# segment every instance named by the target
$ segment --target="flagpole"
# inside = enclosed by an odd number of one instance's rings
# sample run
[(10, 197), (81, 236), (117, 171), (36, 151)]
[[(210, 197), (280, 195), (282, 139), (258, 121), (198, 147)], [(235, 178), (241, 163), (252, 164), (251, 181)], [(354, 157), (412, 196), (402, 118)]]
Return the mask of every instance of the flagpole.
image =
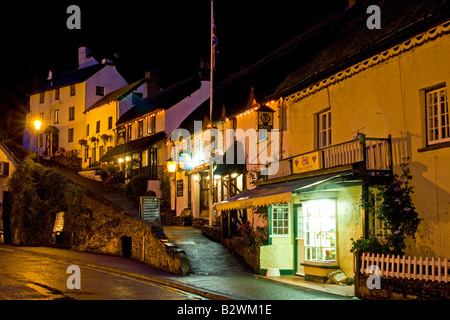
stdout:
[[(209, 116), (210, 124), (210, 130), (212, 129), (213, 121), (212, 122), (213, 104), (213, 96), (214, 92), (213, 88), (214, 74), (214, 62), (215, 58), (214, 45), (213, 43), (214, 39), (214, 0), (211, 0), (211, 39), (210, 74), (210, 118)], [(210, 160), (210, 166), (209, 175), (210, 179), (209, 198), (209, 225), (211, 226), (215, 223), (213, 213), (213, 191), (214, 183), (213, 168), (213, 164)], [(209, 156), (212, 157), (211, 153)]]

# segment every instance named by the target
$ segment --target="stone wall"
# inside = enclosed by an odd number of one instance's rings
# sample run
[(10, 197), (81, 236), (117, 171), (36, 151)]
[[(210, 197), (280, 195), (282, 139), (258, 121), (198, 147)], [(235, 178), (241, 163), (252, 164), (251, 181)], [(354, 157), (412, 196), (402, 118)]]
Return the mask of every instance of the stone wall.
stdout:
[(82, 206), (87, 217), (88, 225), (78, 231), (74, 239), (74, 245), (72, 249), (80, 251), (130, 257), (130, 258), (141, 261), (153, 267), (177, 274), (181, 274), (185, 275), (190, 273), (190, 265), (188, 260), (184, 251), (169, 242), (161, 226), (150, 224), (144, 221), (134, 219), (118, 207), (111, 204), (105, 200), (88, 193), (83, 197)]
[(245, 239), (242, 237), (233, 237), (230, 239), (226, 239), (222, 240), (223, 245), (224, 245), (243, 259), (246, 263), (252, 270), (256, 274), (260, 274), (259, 247), (249, 246), (245, 245)]
[(431, 281), (404, 279), (389, 277), (381, 277), (380, 289), (369, 289), (367, 286), (368, 275), (360, 275), (359, 295), (356, 291), (356, 295), (363, 299), (370, 300), (437, 300), (450, 299), (450, 283)]

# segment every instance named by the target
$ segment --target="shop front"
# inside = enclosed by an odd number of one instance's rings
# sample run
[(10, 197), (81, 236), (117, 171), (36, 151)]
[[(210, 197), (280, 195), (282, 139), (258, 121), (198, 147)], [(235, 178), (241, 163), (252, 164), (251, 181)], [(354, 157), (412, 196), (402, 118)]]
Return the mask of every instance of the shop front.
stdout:
[(353, 176), (352, 171), (343, 173), (318, 176), (271, 185), (261, 186), (229, 199), (216, 205), (216, 210), (232, 210), (238, 208), (249, 208), (267, 207), (268, 244), (260, 247), (260, 273), (265, 275), (268, 269), (278, 269), (282, 275), (294, 275), (304, 276), (307, 281), (323, 282), (327, 280), (327, 275), (333, 271), (341, 270), (349, 277), (353, 277), (353, 256), (350, 251), (351, 245), (351, 238), (360, 238), (363, 234), (363, 216), (361, 206), (362, 182)]

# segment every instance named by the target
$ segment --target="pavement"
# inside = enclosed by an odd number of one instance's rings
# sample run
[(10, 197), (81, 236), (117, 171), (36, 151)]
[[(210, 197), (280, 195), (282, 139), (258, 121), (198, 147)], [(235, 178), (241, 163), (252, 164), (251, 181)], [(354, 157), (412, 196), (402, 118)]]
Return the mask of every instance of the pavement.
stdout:
[[(200, 230), (192, 227), (185, 227), (163, 226), (166, 236), (179, 247), (185, 251), (191, 265), (192, 274), (187, 276), (178, 276), (148, 266), (136, 261), (132, 261), (120, 257), (100, 256), (95, 259), (96, 266), (167, 285), (215, 300), (330, 300), (345, 300), (352, 299), (354, 292), (353, 286), (343, 286), (335, 284), (321, 284), (305, 281), (303, 277), (297, 276), (290, 276), (268, 277), (254, 274), (241, 258), (222, 245), (203, 236)], [(85, 178), (73, 171), (62, 167), (54, 167), (62, 174), (74, 182), (118, 205), (135, 217), (139, 217), (139, 210), (134, 202), (123, 194), (107, 187), (103, 183)], [(34, 250), (44, 254), (65, 254), (79, 260), (79, 264), (90, 265), (89, 255), (68, 251), (69, 253), (56, 252), (54, 248), (27, 248), (27, 250)], [(43, 164), (49, 166), (55, 166), (45, 161)]]

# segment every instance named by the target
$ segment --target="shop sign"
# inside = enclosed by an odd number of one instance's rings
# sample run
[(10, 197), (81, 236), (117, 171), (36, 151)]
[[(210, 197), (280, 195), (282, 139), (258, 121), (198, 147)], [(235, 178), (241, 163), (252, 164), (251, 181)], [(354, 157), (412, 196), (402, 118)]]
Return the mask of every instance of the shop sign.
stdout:
[(192, 170), (192, 154), (190, 153), (180, 153), (179, 156), (178, 160), (178, 165), (180, 170), (185, 170), (189, 171)]
[(145, 221), (151, 222), (152, 223), (159, 223), (160, 211), (160, 206), (158, 197), (153, 197), (147, 196), (145, 197), (140, 197), (140, 217)]
[(183, 189), (184, 185), (183, 184), (183, 180), (177, 180), (177, 197), (182, 197), (183, 195)]
[(312, 152), (307, 154), (301, 155), (294, 158), (292, 163), (293, 169), (293, 174), (297, 174), (321, 169), (322, 167), (322, 155), (321, 151), (315, 151), (317, 152)]

